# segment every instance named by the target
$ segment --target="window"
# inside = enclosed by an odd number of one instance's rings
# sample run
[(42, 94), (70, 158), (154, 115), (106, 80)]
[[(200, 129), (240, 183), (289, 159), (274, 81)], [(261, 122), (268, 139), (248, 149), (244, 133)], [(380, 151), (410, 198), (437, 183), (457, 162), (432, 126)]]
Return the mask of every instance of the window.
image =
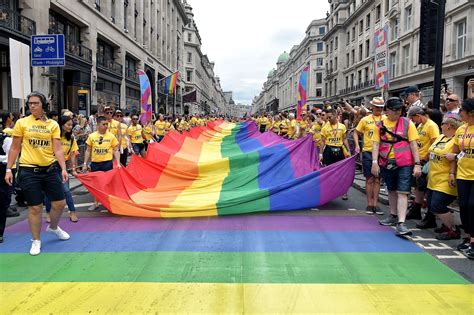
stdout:
[(350, 32), (348, 31), (346, 35), (346, 44), (348, 45), (350, 42)]
[(350, 86), (353, 87), (354, 85), (354, 75), (352, 72), (350, 80)]
[(380, 20), (381, 16), (381, 5), (379, 5), (381, 4), (377, 5), (375, 12), (376, 10), (376, 22)]
[(349, 53), (346, 53), (346, 67), (349, 67), (350, 63), (350, 60)]
[(100, 8), (101, 10), (100, 5), (100, 0), (95, 0), (95, 7), (100, 13)]
[(351, 54), (352, 64), (356, 63), (355, 62), (355, 51), (356, 50), (352, 49)]
[(188, 32), (188, 42), (192, 42), (192, 33), (190, 32)]
[(332, 81), (330, 81), (329, 84), (329, 95), (332, 96)]
[(191, 80), (192, 82), (192, 70), (186, 70), (186, 81), (190, 82)]
[(316, 97), (322, 97), (322, 88), (316, 88)]
[(384, 7), (385, 9), (385, 13), (388, 13), (390, 8), (390, 0), (385, 0), (385, 7)]
[(366, 52), (365, 56), (367, 59), (370, 55), (370, 41), (371, 40), (367, 39), (365, 44), (366, 48), (365, 46)]
[(112, 0), (111, 3), (111, 19), (112, 23), (115, 23), (115, 0)]
[(369, 29), (370, 27), (371, 19), (371, 15), (369, 14), (371, 13), (367, 14), (366, 19), (366, 23), (365, 23), (366, 25), (366, 29)]
[(364, 22), (362, 19), (359, 24), (359, 34), (362, 35), (364, 30)]
[(363, 58), (363, 46), (361, 43), (359, 46), (359, 60), (360, 62)]
[(352, 27), (352, 36), (351, 40), (354, 41), (355, 39), (356, 27), (354, 27), (356, 26)]
[(333, 72), (333, 62), (334, 61), (330, 60), (330, 65), (329, 70), (330, 68), (329, 72)]
[(137, 64), (136, 60), (131, 58), (128, 56), (126, 56), (125, 65), (125, 71), (126, 77), (134, 79), (136, 79), (136, 76)]
[(467, 39), (466, 24), (466, 20), (463, 21), (456, 24), (456, 31), (457, 37), (456, 46), (456, 55), (457, 59), (464, 58), (466, 53)]
[(405, 74), (409, 72), (410, 70), (410, 46), (409, 44), (405, 46), (403, 46), (403, 54), (402, 69), (402, 73)]
[(397, 18), (393, 18), (391, 21), (391, 39), (392, 41), (397, 39), (398, 37), (399, 29), (398, 20)]
[(322, 67), (323, 65), (323, 58), (317, 58), (316, 60), (316, 64), (318, 67)]
[(189, 52), (187, 54), (187, 61), (188, 63), (192, 63), (192, 54), (193, 53)]
[(407, 31), (411, 29), (412, 25), (412, 7), (411, 5), (405, 8), (405, 31)]
[(128, 21), (127, 22), (128, 10), (128, 0), (125, 0), (124, 3), (124, 25), (123, 27), (125, 31), (126, 29), (128, 33), (127, 23)]
[(335, 57), (334, 62), (334, 71), (336, 71), (338, 67), (338, 57)]
[(318, 42), (317, 45), (317, 50), (318, 52), (322, 52), (323, 50), (323, 43), (322, 42)]
[(316, 84), (322, 84), (322, 72), (317, 72), (316, 75)]
[(325, 27), (319, 27), (319, 34), (322, 35), (325, 33)]
[(362, 70), (358, 70), (358, 85), (361, 85), (362, 83)]
[(334, 51), (333, 50), (333, 42), (331, 39), (330, 44), (330, 52)]
[(337, 95), (337, 79), (335, 79), (334, 82), (334, 95)]
[(369, 80), (369, 67), (366, 67), (365, 69), (365, 73), (364, 82), (368, 82)]
[(396, 52), (392, 52), (389, 57), (389, 61), (390, 71), (389, 69), (390, 78), (392, 78), (396, 77), (396, 69), (397, 71), (396, 64), (396, 59), (397, 57)]
[(345, 86), (346, 90), (349, 86), (349, 78), (347, 75), (345, 78), (345, 84), (346, 82)]
[(335, 43), (334, 41), (335, 47), (334, 49), (337, 50), (338, 48), (338, 38), (336, 35), (335, 39)]

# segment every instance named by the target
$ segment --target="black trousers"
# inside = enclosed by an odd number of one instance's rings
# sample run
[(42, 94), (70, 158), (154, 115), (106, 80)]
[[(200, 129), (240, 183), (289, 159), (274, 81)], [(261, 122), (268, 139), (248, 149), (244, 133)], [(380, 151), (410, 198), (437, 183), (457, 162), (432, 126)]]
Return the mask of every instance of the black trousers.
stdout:
[(126, 149), (123, 149), (123, 153), (120, 154), (120, 162), (124, 167), (127, 166), (128, 152), (128, 148), (124, 148)]
[(6, 164), (0, 164), (0, 236), (3, 236), (6, 224), (6, 214), (11, 202), (11, 198), (13, 190), (13, 187), (8, 185), (4, 180), (6, 169)]
[(474, 180), (466, 180), (458, 179), (457, 182), (459, 203), (460, 211), (460, 215), (461, 221), (464, 231), (472, 237), (474, 234)]

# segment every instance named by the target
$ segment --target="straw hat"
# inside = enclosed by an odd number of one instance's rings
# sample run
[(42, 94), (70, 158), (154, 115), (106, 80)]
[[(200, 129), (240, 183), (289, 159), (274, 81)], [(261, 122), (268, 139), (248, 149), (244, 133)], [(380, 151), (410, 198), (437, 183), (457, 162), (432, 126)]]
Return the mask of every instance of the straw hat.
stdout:
[(383, 98), (381, 97), (374, 97), (370, 102), (371, 105), (378, 107), (384, 107), (385, 103)]

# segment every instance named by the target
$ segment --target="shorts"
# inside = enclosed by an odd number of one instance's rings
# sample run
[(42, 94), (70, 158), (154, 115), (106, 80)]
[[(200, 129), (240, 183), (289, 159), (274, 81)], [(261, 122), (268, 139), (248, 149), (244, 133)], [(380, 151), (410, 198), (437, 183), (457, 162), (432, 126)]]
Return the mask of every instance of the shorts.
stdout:
[(163, 140), (164, 136), (165, 135), (156, 135), (156, 142), (161, 142)]
[(343, 160), (345, 159), (343, 152), (342, 147), (335, 147), (326, 145), (324, 150), (323, 153), (323, 164), (327, 166)]
[(266, 131), (266, 127), (268, 126), (264, 125), (260, 125), (259, 131), (262, 133), (264, 133)]
[(138, 155), (142, 154), (145, 149), (145, 145), (142, 143), (132, 143), (133, 152)]
[(34, 206), (42, 204), (45, 196), (51, 201), (59, 201), (65, 199), (63, 184), (57, 170), (58, 166), (54, 165), (50, 171), (43, 170), (35, 172), (39, 168), (27, 167), (20, 167), (18, 177), (19, 184), (21, 188), (26, 201), (29, 205)]
[(435, 191), (427, 188), (426, 192), (426, 196), (427, 206), (429, 211), (434, 214), (444, 214), (449, 212), (448, 206), (458, 197), (451, 195), (439, 191)]
[(385, 167), (381, 167), (380, 173), (386, 184), (388, 191), (396, 191), (400, 193), (409, 194), (411, 191), (411, 182), (412, 178), (413, 166), (406, 166), (402, 167), (399, 167), (388, 171)]
[(113, 160), (109, 160), (111, 161), (95, 162), (91, 162), (90, 166), (91, 170), (91, 172), (104, 171), (108, 171), (113, 169)]
[(362, 152), (362, 165), (363, 173), (364, 177), (368, 178), (373, 177), (373, 174), (371, 173), (372, 167), (372, 153), (370, 152)]
[(427, 191), (427, 175), (423, 173), (418, 177), (414, 177), (413, 184), (414, 182), (414, 187), (423, 192)]

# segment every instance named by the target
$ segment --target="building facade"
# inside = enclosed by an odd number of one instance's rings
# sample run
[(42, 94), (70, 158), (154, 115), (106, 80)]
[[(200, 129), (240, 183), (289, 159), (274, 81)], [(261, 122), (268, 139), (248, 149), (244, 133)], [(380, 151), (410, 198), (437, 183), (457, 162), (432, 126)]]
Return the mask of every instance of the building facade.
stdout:
[[(418, 84), (425, 102), (431, 99), (433, 94), (433, 86), (434, 68), (426, 65), (418, 65), (420, 16), (421, 6), (420, 0), (329, 0), (330, 8), (326, 18), (327, 32), (323, 39), (326, 43), (325, 80), (326, 101), (336, 101), (342, 98), (350, 99), (354, 104), (367, 103), (369, 99), (381, 93), (375, 90), (374, 55), (374, 33), (387, 25), (388, 32), (389, 64), (389, 94), (398, 96), (408, 86)], [(455, 93), (462, 97), (466, 96), (466, 84), (469, 78), (474, 77), (474, 1), (464, 0), (446, 1), (446, 10), (443, 55), (443, 82)]]
[(187, 16), (190, 22), (184, 28), (185, 66), (184, 79), (186, 93), (196, 90), (196, 94), (195, 101), (184, 103), (185, 113), (194, 114), (224, 114), (227, 109), (223, 91), (220, 84), (220, 79), (214, 75), (214, 63), (210, 61), (207, 55), (203, 54), (201, 48), (202, 44), (201, 39), (194, 17), (191, 5), (186, 3), (185, 8)]
[(308, 106), (322, 102), (325, 94), (323, 80), (325, 73), (324, 67), (325, 45), (322, 39), (326, 32), (326, 21), (322, 19), (311, 21), (306, 31), (306, 35), (299, 45), (293, 46), (289, 53), (285, 52), (280, 55), (277, 61), (276, 67), (268, 73), (267, 80), (263, 85), (261, 93), (253, 98), (252, 108), (252, 112), (271, 112), (275, 113), (279, 111), (292, 110), (296, 108), (297, 100), (297, 91), (299, 78), (303, 69), (308, 65), (307, 102)]
[[(36, 34), (65, 34), (65, 67), (32, 67), (32, 89), (42, 91), (50, 97), (52, 109), (57, 110), (68, 108), (76, 112), (87, 114), (94, 109), (100, 109), (106, 105), (139, 112), (140, 91), (137, 69), (145, 70), (151, 85), (154, 113), (184, 113), (185, 109), (182, 103), (182, 93), (185, 88), (186, 77), (185, 64), (185, 26), (190, 23), (183, 0), (73, 0), (69, 1), (53, 0), (42, 1), (28, 0), (0, 0), (0, 46), (1, 110), (19, 111), (19, 101), (11, 97), (11, 86), (8, 45), (9, 36), (30, 45), (30, 36)], [(180, 73), (175, 95), (167, 96), (164, 92), (164, 78), (178, 71)], [(216, 86), (218, 81), (212, 74), (212, 85)], [(214, 97), (212, 90), (210, 98)]]

